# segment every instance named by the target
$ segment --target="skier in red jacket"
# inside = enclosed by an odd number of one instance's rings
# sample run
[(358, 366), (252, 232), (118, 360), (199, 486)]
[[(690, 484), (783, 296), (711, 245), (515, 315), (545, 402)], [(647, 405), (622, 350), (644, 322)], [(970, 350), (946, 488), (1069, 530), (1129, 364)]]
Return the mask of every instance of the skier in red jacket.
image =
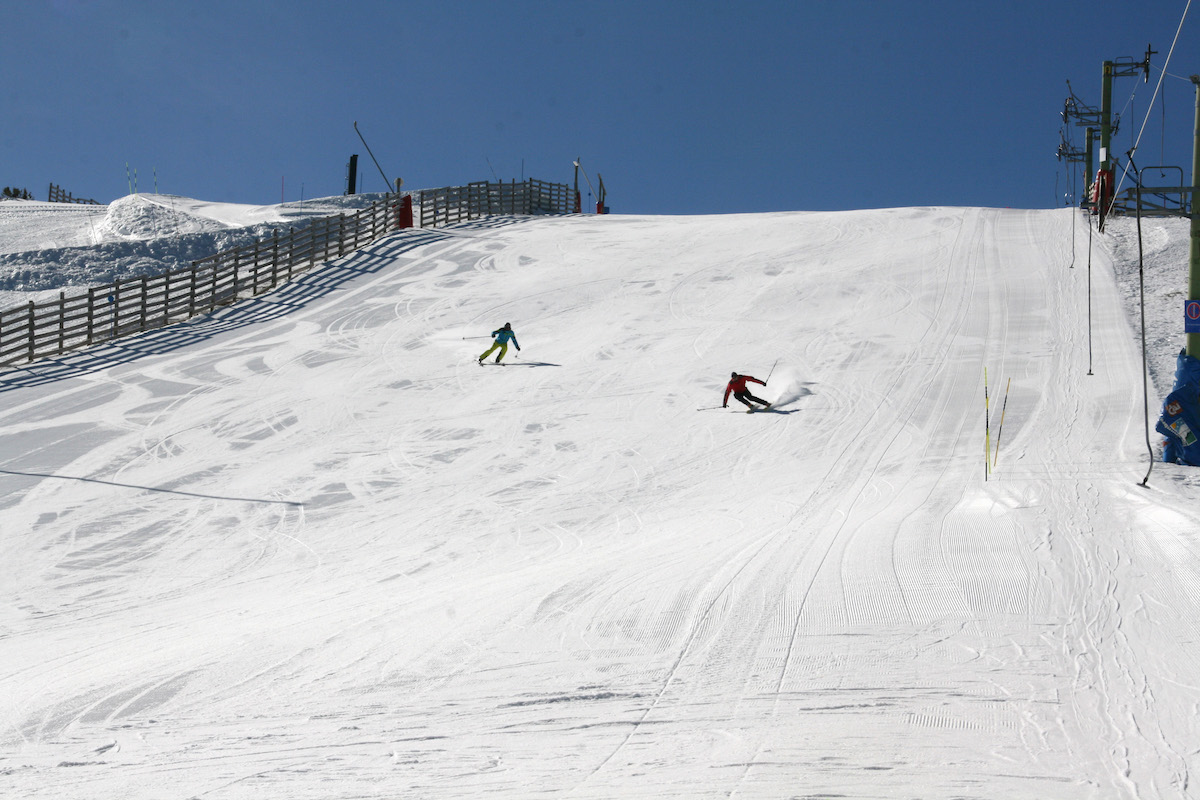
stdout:
[(763, 405), (766, 410), (772, 407), (770, 403), (751, 394), (748, 389), (747, 382), (751, 381), (765, 386), (766, 383), (754, 377), (733, 372), (729, 383), (726, 388), (722, 408), (726, 407), (731, 392), (737, 400), (747, 405), (749, 413), (756, 410), (750, 401), (756, 402)]

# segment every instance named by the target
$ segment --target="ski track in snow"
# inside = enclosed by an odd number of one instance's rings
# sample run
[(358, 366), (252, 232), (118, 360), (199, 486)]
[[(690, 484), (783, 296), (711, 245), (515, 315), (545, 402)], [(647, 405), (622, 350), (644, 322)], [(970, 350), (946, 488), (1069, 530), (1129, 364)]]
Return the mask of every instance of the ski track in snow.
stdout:
[[(0, 780), (14, 796), (91, 798), (614, 797), (1190, 797), (1196, 794), (1200, 572), (1195, 478), (1164, 464), (1146, 489), (1139, 358), (1110, 248), (1093, 250), (1092, 341), (1087, 331), (1086, 250), (1069, 211), (919, 208), (714, 217), (501, 219), (397, 235), (272, 293), (177, 327), (0, 375), (0, 562), (8, 602), (0, 606)], [(732, 369), (764, 377), (779, 358), (764, 394), (786, 414), (711, 412)], [(523, 343), (504, 369), (479, 369), (474, 359), (505, 320)], [(984, 367), (988, 369), (994, 447), (1000, 402), (1011, 379), (995, 470), (984, 480)]]

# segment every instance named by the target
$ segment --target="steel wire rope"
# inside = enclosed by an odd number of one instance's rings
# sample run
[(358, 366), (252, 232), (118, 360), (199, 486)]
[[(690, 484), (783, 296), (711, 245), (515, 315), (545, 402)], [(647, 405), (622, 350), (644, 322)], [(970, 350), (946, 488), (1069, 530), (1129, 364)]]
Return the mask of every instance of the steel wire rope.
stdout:
[(1187, 76), (1177, 75), (1168, 71), (1164, 68), (1156, 67), (1161, 72), (1165, 75), (1187, 83), (1191, 83), (1191, 79)]
[(1143, 244), (1141, 221), (1141, 198), (1142, 182), (1133, 159), (1132, 150), (1126, 155), (1137, 174), (1136, 195), (1137, 202), (1136, 211), (1139, 273), (1139, 291), (1141, 315), (1140, 319), (1141, 335), (1143, 397), (1144, 403), (1144, 422), (1146, 443), (1149, 456), (1149, 466), (1147, 472), (1140, 485), (1146, 487), (1154, 465), (1154, 451), (1150, 439), (1148, 387), (1149, 373), (1146, 339), (1144, 269)]
[[(1165, 164), (1166, 157), (1165, 152), (1165, 130), (1166, 124), (1165, 101), (1165, 92), (1159, 97), (1161, 114), (1160, 125), (1160, 164)], [(1165, 171), (1160, 168), (1159, 173), (1160, 178), (1165, 177)], [(1162, 76), (1160, 76), (1160, 81), (1162, 80)], [(1152, 109), (1153, 103), (1150, 104)]]

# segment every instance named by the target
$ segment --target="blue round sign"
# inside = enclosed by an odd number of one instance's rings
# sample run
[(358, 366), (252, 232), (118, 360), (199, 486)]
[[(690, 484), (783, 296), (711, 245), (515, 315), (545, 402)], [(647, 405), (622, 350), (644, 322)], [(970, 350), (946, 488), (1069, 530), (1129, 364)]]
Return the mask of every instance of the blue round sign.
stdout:
[(1185, 333), (1200, 333), (1200, 300), (1190, 300), (1185, 300)]

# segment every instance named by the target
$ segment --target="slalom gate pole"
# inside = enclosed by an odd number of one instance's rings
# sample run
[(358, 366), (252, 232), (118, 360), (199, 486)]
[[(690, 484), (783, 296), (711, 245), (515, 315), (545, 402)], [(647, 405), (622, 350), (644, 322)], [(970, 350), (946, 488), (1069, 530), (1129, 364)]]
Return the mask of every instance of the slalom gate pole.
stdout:
[(988, 478), (989, 468), (991, 459), (990, 448), (990, 408), (988, 391), (987, 369), (985, 365), (984, 370), (985, 406), (985, 482)]
[(769, 379), (773, 373), (774, 370), (778, 363), (778, 359), (777, 358), (771, 369), (768, 375), (768, 378), (763, 383), (769, 383)]
[(993, 471), (998, 460), (999, 445), (1002, 435), (1002, 428), (1005, 415), (1008, 394), (1011, 383), (1011, 378), (1009, 378), (1007, 384), (1003, 403), (1002, 404), (1002, 413), (998, 430), (997, 441), (992, 464)]

